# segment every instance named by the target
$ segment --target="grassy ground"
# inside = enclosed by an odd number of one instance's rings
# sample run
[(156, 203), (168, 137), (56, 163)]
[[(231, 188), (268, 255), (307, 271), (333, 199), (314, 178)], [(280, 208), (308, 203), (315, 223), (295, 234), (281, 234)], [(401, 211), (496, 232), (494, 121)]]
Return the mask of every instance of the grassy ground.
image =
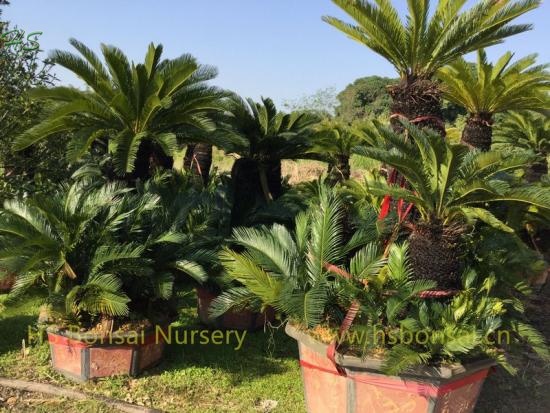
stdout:
[[(301, 378), (297, 358), (296, 344), (281, 331), (260, 332), (247, 334), (242, 349), (234, 351), (235, 345), (168, 345), (164, 362), (156, 368), (138, 378), (116, 378), (80, 385), (69, 382), (50, 368), (47, 344), (33, 346), (24, 358), (21, 349), (28, 326), (35, 322), (40, 299), (34, 298), (8, 307), (0, 316), (0, 332), (9, 332), (9, 334), (0, 334), (0, 376), (58, 384), (168, 411), (177, 412), (304, 412)], [(190, 328), (203, 329), (196, 321), (194, 308), (191, 302), (189, 307), (183, 310), (178, 324), (186, 325)], [(48, 399), (47, 412), (69, 411), (65, 400), (55, 403)], [(100, 407), (94, 406), (95, 411), (101, 411)]]
[(67, 413), (108, 413), (112, 411), (109, 407), (99, 402), (93, 401), (78, 401), (55, 397), (38, 393), (32, 393), (14, 390), (10, 388), (4, 388), (0, 386), (0, 411), (19, 412), (31, 412), (46, 413), (60, 411)]

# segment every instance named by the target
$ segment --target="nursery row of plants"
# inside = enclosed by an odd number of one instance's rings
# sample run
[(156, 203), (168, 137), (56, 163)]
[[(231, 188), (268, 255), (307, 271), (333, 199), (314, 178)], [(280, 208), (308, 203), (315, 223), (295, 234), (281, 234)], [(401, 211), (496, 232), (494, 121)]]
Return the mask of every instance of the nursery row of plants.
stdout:
[[(333, 0), (352, 19), (351, 23), (327, 16), (323, 20), (388, 60), (396, 69), (400, 80), (387, 88), (391, 100), (389, 125), (371, 117), (350, 121), (316, 110), (279, 111), (269, 97), (257, 102), (213, 85), (217, 71), (187, 54), (164, 60), (162, 45), (150, 45), (142, 62), (133, 62), (117, 47), (101, 44), (101, 56), (76, 39), (69, 40), (76, 52), (53, 50), (47, 63), (70, 70), (86, 84), (86, 89), (49, 85), (43, 74), (14, 93), (37, 114), (18, 125), (8, 149), (12, 159), (44, 157), (49, 146), (61, 155), (52, 161), (58, 176), (43, 185), (22, 185), (7, 192), (0, 214), (0, 287), (10, 291), (3, 305), (17, 305), (26, 293), (46, 295), (36, 326), (48, 336), (54, 370), (79, 381), (124, 374), (137, 375), (160, 362), (170, 326), (183, 308), (182, 293), (196, 288), (198, 318), (211, 329), (239, 332), (282, 326), (298, 343), (308, 412), (387, 411), (389, 405), (404, 406), (412, 412), (472, 412), (485, 377), (497, 363), (512, 375), (523, 367), (511, 364), (508, 354), (518, 348), (531, 350), (546, 363), (550, 357), (544, 336), (526, 322), (525, 300), (546, 278), (550, 256), (550, 179), (548, 175), (550, 71), (533, 56), (515, 58), (510, 51), (491, 63), (484, 49), (532, 28), (513, 20), (539, 6), (539, 0), (482, 0), (463, 11), (464, 1), (422, 1), (408, 1), (408, 18), (403, 21), (390, 1)], [(282, 170), (283, 160), (314, 160), (326, 163), (328, 169), (316, 180), (290, 185)], [(442, 113), (443, 100), (463, 108), (468, 115), (459, 141), (448, 136)], [(235, 159), (230, 173), (219, 173), (212, 165), (213, 146)], [(369, 165), (360, 178), (351, 178), (351, 157)], [(463, 59), (470, 52), (478, 53), (475, 64)], [(6, 179), (18, 169), (3, 166)], [(37, 74), (37, 64), (19, 69)], [(37, 59), (34, 51), (22, 58)], [(131, 342), (135, 333), (143, 340)]]

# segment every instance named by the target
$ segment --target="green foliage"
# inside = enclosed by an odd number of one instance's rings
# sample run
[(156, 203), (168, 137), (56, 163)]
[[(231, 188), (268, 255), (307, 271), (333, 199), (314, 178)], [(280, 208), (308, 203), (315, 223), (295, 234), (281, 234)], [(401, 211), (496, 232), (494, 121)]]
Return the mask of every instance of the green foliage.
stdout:
[(471, 114), (493, 114), (510, 110), (546, 109), (550, 104), (547, 93), (550, 88), (550, 74), (546, 69), (548, 65), (542, 65), (534, 66), (536, 59), (536, 55), (530, 55), (511, 64), (513, 53), (507, 52), (494, 64), (488, 62), (485, 51), (481, 48), (478, 52), (477, 66), (473, 66), (461, 58), (439, 70), (437, 76), (444, 84), (442, 88), (445, 98), (456, 104), (463, 106)]
[(408, 0), (408, 15), (404, 23), (394, 6), (387, 0), (373, 2), (365, 0), (332, 0), (336, 4), (354, 20), (355, 24), (351, 24), (334, 17), (325, 16), (323, 20), (357, 41), (363, 44), (389, 61), (396, 69), (402, 79), (431, 78), (441, 67), (452, 62), (463, 55), (481, 48), (500, 43), (507, 37), (529, 30), (532, 26), (524, 24), (510, 24), (514, 19), (535, 8), (540, 4), (540, 0), (501, 1), (481, 0), (468, 10), (462, 11), (465, 0), (454, 1), (446, 0), (439, 0), (431, 14), (429, 0)]
[[(258, 310), (271, 306), (284, 314), (292, 322), (315, 333), (319, 326), (334, 334), (339, 346), (349, 353), (369, 357), (373, 352), (384, 355), (384, 371), (394, 376), (419, 365), (435, 365), (465, 361), (483, 357), (493, 358), (511, 372), (516, 372), (508, 363), (501, 349), (526, 343), (547, 361), (549, 356), (544, 338), (522, 319), (523, 307), (521, 301), (510, 293), (510, 288), (524, 294), (530, 291), (518, 277), (533, 257), (523, 245), (524, 254), (511, 255), (507, 253), (515, 241), (511, 236), (505, 240), (487, 226), (482, 237), (474, 241), (479, 247), (469, 262), (473, 265), (463, 275), (463, 288), (457, 295), (445, 300), (430, 300), (419, 296), (435, 287), (435, 281), (414, 279), (409, 260), (408, 244), (392, 244), (383, 255), (378, 242), (378, 233), (372, 220), (370, 231), (357, 232), (348, 243), (344, 241), (341, 223), (343, 210), (341, 200), (334, 192), (322, 187), (319, 203), (297, 217), (293, 233), (278, 225), (256, 229), (238, 228), (234, 232), (235, 249), (225, 249), (221, 256), (228, 278), (240, 284), (224, 292), (215, 300), (210, 310), (212, 316), (218, 316), (231, 309), (254, 308)], [(339, 335), (334, 332), (343, 320), (346, 311), (353, 303), (358, 303), (358, 314), (349, 332)]]
[(351, 169), (350, 162), (353, 148), (361, 143), (361, 138), (354, 128), (344, 123), (341, 120), (337, 119), (326, 119), (319, 123), (314, 134), (311, 137), (312, 146), (309, 152), (314, 159), (321, 160), (329, 164), (328, 177), (328, 181), (333, 185), (338, 182), (342, 182), (350, 178)]
[[(50, 61), (71, 71), (86, 83), (89, 89), (84, 91), (68, 87), (40, 88), (32, 91), (32, 98), (56, 102), (44, 119), (17, 137), (15, 149), (22, 150), (55, 134), (67, 132), (75, 132), (69, 144), (68, 156), (71, 161), (79, 159), (97, 145), (106, 145), (105, 149), (112, 153), (117, 174), (123, 176), (134, 171), (137, 165), (141, 165), (136, 173), (137, 177), (146, 178), (150, 175), (149, 157), (157, 158), (157, 163), (163, 164), (162, 156), (172, 157), (182, 140), (186, 141), (191, 130), (213, 129), (214, 123), (209, 114), (220, 109), (220, 99), (224, 94), (219, 90), (205, 83), (217, 74), (214, 68), (198, 64), (191, 55), (186, 54), (174, 59), (161, 60), (163, 46), (150, 44), (143, 63), (137, 64), (131, 63), (121, 50), (112, 46), (102, 45), (104, 64), (90, 48), (72, 38), (71, 43), (81, 56), (62, 51), (53, 51)], [(178, 133), (183, 128), (187, 133)]]
[(140, 259), (143, 248), (133, 243), (119, 243), (114, 240), (113, 234), (127, 213), (118, 208), (124, 190), (119, 185), (110, 184), (97, 188), (86, 182), (78, 182), (68, 186), (64, 186), (48, 197), (37, 195), (24, 201), (6, 201), (0, 215), (1, 252), (0, 261), (2, 267), (17, 275), (16, 283), (10, 295), (15, 298), (37, 283), (45, 284), (50, 292), (50, 300), (56, 302), (65, 300), (67, 312), (75, 316), (89, 315), (128, 316), (128, 297), (122, 289), (119, 275), (143, 264)]
[(389, 115), (391, 99), (385, 87), (398, 82), (396, 79), (374, 76), (370, 76), (357, 79), (337, 95), (338, 100), (340, 104), (336, 109), (337, 116), (346, 122), (350, 123), (357, 119), (376, 118), (381, 115)]
[(438, 222), (448, 226), (454, 222), (475, 221), (479, 220), (505, 231), (513, 231), (487, 208), (487, 203), (498, 202), (508, 204), (521, 203), (547, 209), (550, 205), (550, 193), (547, 188), (536, 187), (527, 185), (515, 185), (506, 179), (506, 174), (523, 168), (531, 159), (530, 154), (497, 151), (485, 152), (470, 151), (464, 146), (451, 144), (432, 131), (423, 131), (411, 125), (406, 125), (408, 135), (399, 135), (387, 128), (379, 126), (364, 129), (365, 139), (371, 143), (372, 147), (357, 147), (357, 153), (379, 161), (393, 167), (407, 179), (408, 186), (404, 188), (384, 182), (374, 183), (368, 188), (373, 195), (387, 195), (413, 203), (424, 222)]
[(352, 125), (347, 125), (339, 119), (325, 119), (316, 126), (315, 133), (311, 136), (312, 146), (310, 152), (318, 155), (318, 157), (326, 162), (334, 161), (336, 156), (343, 156), (350, 157), (355, 147), (364, 142), (359, 131)]
[(216, 256), (209, 250), (212, 240), (207, 238), (205, 226), (201, 225), (197, 215), (203, 200), (186, 185), (175, 186), (177, 178), (170, 181), (168, 177), (159, 177), (134, 190), (127, 189), (119, 183), (104, 183), (84, 177), (46, 197), (38, 195), (22, 201), (7, 201), (0, 213), (0, 265), (18, 277), (9, 298), (15, 299), (37, 283), (48, 288), (50, 302), (55, 305), (65, 302), (65, 316), (88, 327), (103, 317), (115, 318), (169, 316), (170, 305), (179, 273), (185, 273), (201, 283), (207, 279), (201, 263), (210, 263)]
[(293, 112), (289, 114), (279, 112), (271, 99), (263, 98), (260, 104), (250, 99), (245, 100), (233, 95), (226, 103), (226, 112), (220, 123), (215, 135), (226, 140), (224, 147), (225, 153), (238, 155), (239, 159), (234, 164), (232, 170), (233, 202), (232, 225), (242, 224), (247, 221), (247, 217), (255, 210), (283, 195), (281, 165), (281, 160), (301, 158), (310, 146), (309, 138), (313, 125), (318, 122), (319, 116), (311, 112)]
[[(64, 159), (65, 146), (67, 141), (66, 137), (59, 135), (49, 145), (41, 144), (22, 152), (15, 152), (12, 147), (16, 136), (23, 130), (31, 126), (44, 113), (44, 106), (28, 97), (27, 93), (34, 87), (51, 85), (55, 79), (51, 71), (51, 64), (40, 60), (38, 51), (32, 51), (17, 53), (12, 50), (5, 48), (0, 43), (0, 201), (29, 193), (49, 191), (56, 183), (62, 182), (69, 175), (68, 166)], [(0, 35), (11, 29), (7, 23), (0, 22)]]
[(547, 116), (533, 112), (528, 111), (518, 112), (514, 111), (506, 114), (503, 120), (498, 123), (495, 129), (494, 146), (496, 149), (507, 150), (526, 150), (536, 155), (539, 161), (546, 161), (550, 153), (550, 120)]
[(343, 212), (342, 202), (332, 190), (321, 186), (318, 206), (298, 215), (295, 222), (296, 231), (292, 233), (282, 225), (275, 225), (256, 229), (248, 228), (238, 228), (234, 230), (233, 241), (242, 252), (226, 248), (221, 256), (227, 275), (230, 279), (239, 282), (242, 286), (226, 291), (215, 300), (211, 308), (212, 316), (220, 315), (232, 308), (271, 306), (310, 327), (320, 323), (326, 313), (329, 300), (337, 284), (327, 264), (339, 265), (343, 263), (347, 254), (376, 239), (376, 231), (365, 231), (348, 241), (344, 241), (342, 224)]
[(244, 100), (236, 96), (234, 96), (226, 102), (227, 115), (223, 120), (220, 128), (217, 134), (228, 135), (235, 138), (224, 147), (228, 154), (237, 154), (242, 157), (251, 159), (261, 164), (270, 160), (295, 159), (302, 155), (309, 144), (307, 137), (311, 127), (319, 121), (319, 116), (309, 112), (298, 111), (288, 114), (278, 111), (271, 99), (263, 98), (260, 104), (250, 99)]

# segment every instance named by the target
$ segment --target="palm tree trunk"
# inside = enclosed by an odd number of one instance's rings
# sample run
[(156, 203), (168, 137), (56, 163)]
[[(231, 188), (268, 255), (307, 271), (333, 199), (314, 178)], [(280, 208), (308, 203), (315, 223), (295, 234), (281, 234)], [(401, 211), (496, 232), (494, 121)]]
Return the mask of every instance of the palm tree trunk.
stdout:
[(189, 171), (198, 176), (202, 179), (203, 185), (207, 185), (209, 181), (209, 176), (212, 163), (212, 156), (213, 150), (212, 145), (204, 143), (198, 143), (196, 144), (191, 144), (187, 147), (184, 160), (184, 168)]
[(244, 224), (249, 213), (260, 203), (265, 201), (262, 192), (262, 187), (260, 181), (260, 172), (256, 161), (248, 158), (241, 158), (236, 160), (232, 167), (231, 174), (233, 189), (233, 204), (231, 220), (232, 227)]
[(391, 121), (392, 128), (397, 132), (401, 134), (404, 130), (400, 120), (406, 119), (415, 125), (421, 128), (428, 127), (440, 133), (443, 138), (446, 135), (442, 112), (441, 92), (437, 83), (428, 79), (415, 79), (412, 78), (403, 80), (399, 84), (388, 87), (388, 91), (392, 99), (391, 110)]
[(464, 129), (462, 133), (461, 142), (473, 149), (479, 149), (483, 151), (487, 151), (490, 150), (492, 143), (492, 115), (487, 113), (482, 113), (478, 114), (471, 114), (468, 118)]
[(534, 162), (525, 169), (525, 179), (530, 183), (540, 182), (543, 176), (548, 175), (549, 170), (547, 158), (546, 157), (542, 159)]
[(186, 151), (184, 157), (183, 166), (186, 171), (190, 171), (193, 159), (194, 151), (196, 144), (188, 144), (186, 148)]
[(438, 288), (445, 289), (459, 289), (461, 268), (460, 258), (461, 254), (461, 238), (464, 228), (458, 225), (452, 226), (445, 226), (438, 222), (430, 222), (426, 223), (417, 223), (412, 225), (413, 230), (411, 234), (408, 238), (411, 252), (410, 257), (411, 266), (416, 278), (433, 280), (437, 282)]
[(335, 161), (329, 163), (328, 168), (327, 182), (330, 186), (334, 186), (337, 184), (349, 179), (351, 170), (350, 167), (350, 160), (349, 156), (343, 155), (338, 155)]
[(266, 163), (265, 168), (266, 177), (267, 183), (268, 188), (273, 200), (278, 198), (282, 195), (283, 191), (282, 182), (282, 173), (281, 160), (276, 159), (274, 160), (270, 160)]
[(166, 155), (160, 146), (149, 140), (143, 140), (140, 145), (137, 154), (134, 171), (129, 178), (130, 181), (134, 181), (138, 180), (144, 181), (150, 178), (156, 169), (172, 169), (173, 165), (173, 157)]
[[(393, 130), (397, 133), (405, 133), (405, 129), (402, 123), (405, 120), (420, 128), (429, 128), (439, 133), (442, 137), (446, 137), (445, 125), (443, 120), (441, 92), (438, 84), (430, 79), (408, 77), (402, 80), (397, 84), (388, 87), (388, 92), (392, 100), (390, 107), (390, 123)], [(388, 171), (383, 175), (394, 178), (393, 184), (401, 181), (401, 175), (392, 169), (382, 165), (382, 170)], [(397, 200), (392, 200), (392, 205), (396, 205)]]
[(269, 187), (269, 183), (267, 177), (266, 168), (264, 167), (260, 167), (259, 172), (259, 176), (262, 192), (266, 202), (270, 202), (273, 201), (273, 196), (271, 192)]

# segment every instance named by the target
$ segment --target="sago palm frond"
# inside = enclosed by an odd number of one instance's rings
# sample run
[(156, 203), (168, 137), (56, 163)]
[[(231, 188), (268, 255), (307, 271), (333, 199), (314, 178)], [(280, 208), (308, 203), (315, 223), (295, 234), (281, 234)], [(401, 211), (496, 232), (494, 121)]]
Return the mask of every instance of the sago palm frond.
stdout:
[(91, 50), (72, 38), (70, 42), (81, 55), (60, 51), (51, 52), (52, 61), (70, 71), (83, 80), (90, 90), (85, 91), (64, 87), (37, 90), (33, 92), (35, 98), (54, 100), (56, 104), (39, 123), (21, 134), (16, 140), (14, 147), (18, 150), (24, 149), (54, 134), (62, 132), (76, 132), (69, 146), (69, 156), (74, 160), (88, 152), (94, 142), (103, 140), (109, 142), (119, 174), (123, 175), (134, 170), (137, 153), (144, 140), (154, 143), (165, 155), (172, 156), (179, 142), (174, 132), (186, 127), (201, 129), (213, 129), (214, 123), (210, 118), (211, 114), (221, 111), (221, 100), (227, 94), (205, 83), (216, 75), (215, 69), (201, 65), (190, 55), (184, 55), (172, 60), (161, 60), (162, 46), (149, 45), (144, 63), (133, 64), (117, 47), (101, 45), (103, 61)]
[[(487, 202), (523, 203), (545, 209), (549, 209), (550, 193), (548, 188), (519, 185), (512, 186), (502, 179), (500, 175), (524, 168), (526, 163), (530, 158), (529, 154), (499, 151), (485, 152), (469, 152), (463, 145), (454, 145), (439, 138), (435, 132), (421, 130), (411, 125), (406, 126), (415, 149), (406, 145), (402, 151), (398, 146), (388, 150), (385, 145), (378, 143), (379, 147), (357, 147), (357, 153), (385, 163), (393, 167), (407, 179), (408, 187), (403, 188), (383, 182), (372, 184), (369, 188), (374, 195), (384, 194), (413, 203), (425, 221), (438, 220), (442, 222), (450, 222), (464, 216), (477, 217), (502, 229), (502, 224), (488, 212), (483, 212), (478, 209), (487, 209)], [(394, 133), (393, 139), (407, 140), (408, 138)]]
[(443, 0), (437, 1), (433, 10), (429, 9), (433, 3), (428, 0), (407, 0), (408, 14), (405, 21), (401, 19), (397, 10), (390, 0), (332, 0), (355, 22), (351, 24), (337, 18), (325, 16), (323, 20), (369, 48), (389, 61), (403, 78), (422, 78), (429, 79), (438, 69), (463, 55), (481, 48), (500, 43), (507, 37), (529, 30), (532, 26), (524, 24), (510, 24), (514, 19), (535, 8), (541, 3), (537, 0), (503, 1), (482, 0), (467, 10), (463, 10), (464, 0), (455, 1)]
[(531, 110), (548, 108), (550, 104), (547, 93), (550, 89), (550, 73), (546, 70), (548, 65), (535, 66), (536, 55), (531, 55), (512, 63), (513, 54), (509, 51), (505, 54), (494, 64), (488, 62), (485, 51), (481, 49), (478, 53), (477, 67), (461, 59), (439, 70), (437, 77), (444, 83), (442, 89), (446, 99), (465, 108), (471, 114), (485, 114), (489, 115), (510, 110)]

